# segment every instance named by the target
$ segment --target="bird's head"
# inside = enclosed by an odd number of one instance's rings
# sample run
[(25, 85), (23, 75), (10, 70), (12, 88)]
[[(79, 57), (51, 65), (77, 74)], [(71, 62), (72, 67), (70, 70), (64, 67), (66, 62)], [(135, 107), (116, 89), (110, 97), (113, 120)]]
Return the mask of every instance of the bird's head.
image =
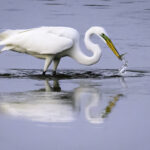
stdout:
[(100, 27), (95, 27), (96, 33), (108, 46), (113, 52), (117, 57), (118, 59), (122, 60), (122, 58), (124, 55), (125, 54), (121, 55), (119, 53), (110, 39), (104, 28)]

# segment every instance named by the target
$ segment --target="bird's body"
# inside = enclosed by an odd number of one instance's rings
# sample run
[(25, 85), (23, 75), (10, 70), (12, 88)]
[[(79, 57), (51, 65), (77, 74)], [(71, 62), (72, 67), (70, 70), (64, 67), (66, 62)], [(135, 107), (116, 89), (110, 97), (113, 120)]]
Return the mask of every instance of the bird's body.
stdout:
[(41, 27), (37, 28), (28, 29), (20, 30), (7, 30), (1, 33), (0, 34), (0, 45), (5, 47), (0, 51), (10, 50), (31, 55), (41, 59), (45, 59), (45, 64), (43, 72), (44, 73), (46, 72), (48, 68), (52, 61), (54, 61), (54, 66), (53, 71), (56, 72), (57, 67), (61, 58), (67, 56), (71, 57), (80, 63), (86, 65), (90, 65), (94, 64), (98, 62), (101, 56), (101, 51), (100, 47), (96, 44), (92, 43), (90, 40), (91, 35), (95, 34), (99, 36), (106, 42), (110, 48), (115, 49), (113, 51), (118, 58), (121, 59), (121, 57), (113, 45), (106, 35), (105, 30), (101, 27), (92, 27), (86, 32), (84, 41), (87, 48), (87, 49), (92, 51), (93, 52), (93, 56), (87, 56), (81, 51), (79, 43), (79, 36), (80, 38), (78, 31), (72, 28), (66, 27)]

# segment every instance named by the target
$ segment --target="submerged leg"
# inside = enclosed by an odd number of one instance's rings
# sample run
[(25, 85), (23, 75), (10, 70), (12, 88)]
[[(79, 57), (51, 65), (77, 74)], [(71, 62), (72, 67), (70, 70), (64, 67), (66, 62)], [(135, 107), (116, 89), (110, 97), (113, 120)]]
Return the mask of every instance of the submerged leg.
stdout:
[(59, 58), (55, 59), (54, 60), (53, 72), (53, 76), (57, 75), (56, 74), (56, 72), (59, 62), (60, 62), (60, 58), (58, 59)]
[(46, 72), (53, 59), (53, 56), (50, 56), (46, 58), (45, 61), (44, 69), (42, 74), (45, 75)]

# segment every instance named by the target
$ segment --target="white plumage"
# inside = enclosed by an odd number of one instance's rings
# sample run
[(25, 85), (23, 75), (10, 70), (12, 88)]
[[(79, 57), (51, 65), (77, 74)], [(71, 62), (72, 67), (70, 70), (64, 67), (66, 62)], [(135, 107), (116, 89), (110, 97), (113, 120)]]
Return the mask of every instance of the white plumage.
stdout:
[(101, 27), (92, 27), (86, 32), (84, 41), (87, 48), (87, 49), (92, 51), (94, 55), (90, 57), (85, 55), (80, 49), (79, 42), (79, 35), (78, 31), (72, 28), (66, 27), (38, 27), (40, 28), (35, 28), (23, 30), (7, 30), (1, 33), (0, 34), (0, 45), (3, 45), (4, 47), (1, 51), (9, 50), (13, 50), (14, 51), (28, 54), (34, 56), (38, 58), (45, 59), (45, 64), (43, 72), (44, 75), (52, 61), (54, 61), (54, 66), (53, 70), (55, 75), (55, 73), (61, 57), (67, 56), (71, 57), (80, 63), (86, 65), (91, 65), (99, 61), (101, 55), (101, 51), (100, 47), (96, 44), (92, 43), (90, 40), (90, 36), (94, 34), (95, 34), (101, 37), (108, 45), (113, 51), (118, 58), (121, 59), (121, 57), (110, 40), (106, 35), (106, 34), (105, 30)]

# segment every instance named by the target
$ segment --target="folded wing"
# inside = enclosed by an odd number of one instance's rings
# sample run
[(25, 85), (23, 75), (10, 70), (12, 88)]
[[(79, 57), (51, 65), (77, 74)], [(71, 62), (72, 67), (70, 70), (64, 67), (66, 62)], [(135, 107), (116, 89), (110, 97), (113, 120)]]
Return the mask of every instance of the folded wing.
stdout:
[(3, 44), (6, 45), (11, 45), (13, 48), (14, 49), (16, 48), (18, 52), (19, 47), (20, 49), (24, 49), (25, 52), (30, 52), (40, 54), (56, 54), (61, 52), (72, 47), (73, 45), (73, 40), (66, 37), (62, 35), (57, 34), (49, 32), (43, 32), (39, 30), (25, 30), (23, 31), (11, 36), (7, 39), (3, 41)]

